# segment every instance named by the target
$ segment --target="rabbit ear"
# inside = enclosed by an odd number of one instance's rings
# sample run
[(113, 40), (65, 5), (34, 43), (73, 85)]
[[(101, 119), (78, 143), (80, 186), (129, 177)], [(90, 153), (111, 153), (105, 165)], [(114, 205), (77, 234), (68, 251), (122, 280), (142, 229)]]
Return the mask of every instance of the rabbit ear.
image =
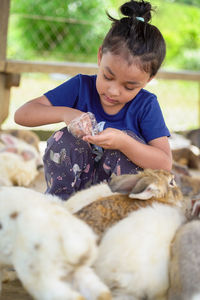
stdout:
[(156, 181), (151, 177), (141, 177), (136, 184), (132, 189), (128, 196), (131, 198), (135, 198), (143, 200), (149, 199), (153, 197), (153, 196), (156, 197), (160, 192), (158, 184), (156, 184)]
[(200, 200), (198, 199), (199, 200), (195, 199), (192, 199), (192, 209), (191, 216), (194, 217), (199, 217), (200, 215)]
[(2, 141), (3, 141), (5, 145), (10, 146), (14, 146), (16, 143), (16, 138), (9, 134), (1, 134), (0, 137)]
[(110, 182), (108, 182), (108, 184), (112, 192), (116, 192), (124, 194), (129, 194), (132, 190), (134, 186), (135, 186), (139, 179), (138, 174), (127, 174), (118, 176), (112, 174)]
[(129, 193), (129, 198), (144, 200), (151, 199), (149, 198), (156, 197), (156, 194), (158, 190), (156, 185), (152, 183), (153, 184), (151, 184), (144, 189), (143, 191), (136, 193), (133, 192)]

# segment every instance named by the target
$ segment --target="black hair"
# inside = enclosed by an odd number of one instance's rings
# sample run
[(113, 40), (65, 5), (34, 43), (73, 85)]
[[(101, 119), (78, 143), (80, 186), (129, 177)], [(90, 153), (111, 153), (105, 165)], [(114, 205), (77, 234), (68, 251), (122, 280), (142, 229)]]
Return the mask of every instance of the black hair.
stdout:
[(166, 45), (163, 37), (161, 33), (157, 27), (147, 22), (151, 21), (151, 11), (153, 11), (150, 2), (141, 1), (137, 1), (131, 0), (131, 1), (124, 3), (120, 8), (121, 13), (125, 16), (118, 20), (112, 17), (107, 13), (108, 17), (112, 21), (112, 25), (109, 31), (103, 41), (101, 49), (102, 49), (102, 53), (110, 52), (116, 55), (124, 55), (124, 56), (130, 64), (133, 58), (138, 65), (141, 69), (150, 74), (150, 77), (154, 76), (157, 72), (161, 65), (165, 57), (166, 53)]

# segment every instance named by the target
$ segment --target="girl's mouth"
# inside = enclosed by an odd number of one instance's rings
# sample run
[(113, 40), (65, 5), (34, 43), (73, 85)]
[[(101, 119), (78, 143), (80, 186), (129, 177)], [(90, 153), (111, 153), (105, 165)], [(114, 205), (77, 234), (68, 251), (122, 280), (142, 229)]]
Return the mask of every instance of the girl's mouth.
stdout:
[(114, 104), (118, 102), (119, 101), (117, 101), (113, 99), (108, 97), (109, 96), (104, 95), (104, 97), (107, 103), (108, 102)]

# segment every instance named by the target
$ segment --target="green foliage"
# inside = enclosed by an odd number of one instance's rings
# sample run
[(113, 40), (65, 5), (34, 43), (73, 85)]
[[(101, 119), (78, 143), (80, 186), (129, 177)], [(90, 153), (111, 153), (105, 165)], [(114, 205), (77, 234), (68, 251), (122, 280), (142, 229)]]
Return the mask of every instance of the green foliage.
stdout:
[(199, 0), (169, 0), (167, 1), (175, 2), (183, 4), (191, 5), (195, 6), (199, 6), (200, 8), (200, 4)]
[[(146, 0), (151, 2), (154, 11), (152, 14), (152, 23), (159, 28), (163, 35), (165, 39), (167, 47), (167, 53), (164, 65), (165, 68), (187, 69), (192, 70), (200, 70), (200, 30), (199, 32), (200, 24), (200, 8), (196, 7), (200, 5), (200, 0)], [(122, 0), (114, 0), (117, 8), (125, 2)], [(195, 5), (197, 6), (190, 6)]]
[[(108, 9), (112, 16), (119, 17), (118, 10), (119, 6), (123, 4), (125, 0), (98, 0), (94, 1), (86, 0), (53, 0), (49, 1), (37, 0), (22, 0), (18, 1), (12, 0), (10, 24), (10, 29), (8, 39), (8, 55), (10, 58), (25, 59), (31, 59), (85, 61), (91, 62), (96, 61), (96, 56), (98, 48), (102, 41), (110, 25), (105, 12)], [(198, 4), (200, 0), (149, 0), (156, 11), (152, 16), (152, 24), (156, 25), (162, 33), (166, 41), (167, 47), (167, 55), (165, 61), (164, 67), (197, 70), (200, 68), (200, 8), (193, 6)]]
[[(18, 43), (18, 48), (24, 49), (26, 50), (21, 52), (21, 58), (32, 58), (40, 56), (50, 57), (52, 51), (56, 57), (60, 55), (61, 59), (65, 59), (73, 53), (73, 60), (76, 60), (77, 56), (80, 57), (83, 52), (88, 56), (96, 56), (97, 50), (104, 36), (106, 25), (100, 26), (102, 22), (102, 16), (105, 15), (103, 0), (91, 1), (82, 1), (78, 0), (68, 1), (58, 0), (50, 1), (36, 0), (24, 1), (12, 1), (11, 12), (12, 19), (10, 24), (11, 30), (15, 32), (15, 38), (17, 35)], [(20, 52), (15, 49), (15, 51), (10, 50), (9, 54), (16, 56), (18, 56)], [(13, 44), (9, 38), (9, 45), (12, 49)], [(106, 18), (104, 18), (104, 23), (105, 25)]]
[(199, 62), (200, 36), (199, 32), (200, 24), (200, 10), (199, 8), (186, 5), (181, 5), (175, 2), (168, 0), (152, 0), (151, 2), (156, 8), (156, 12), (153, 16), (153, 21), (152, 23), (158, 27), (162, 33), (166, 41), (167, 47), (167, 53), (164, 67), (172, 67), (178, 69), (184, 69), (199, 70)]

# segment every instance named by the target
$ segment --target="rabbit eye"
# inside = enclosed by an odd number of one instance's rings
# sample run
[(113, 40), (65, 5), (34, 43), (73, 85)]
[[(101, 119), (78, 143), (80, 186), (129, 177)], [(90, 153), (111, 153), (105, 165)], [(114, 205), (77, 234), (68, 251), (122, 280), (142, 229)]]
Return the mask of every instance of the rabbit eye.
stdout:
[(172, 187), (175, 187), (176, 185), (175, 179), (173, 178), (169, 181), (169, 185)]

